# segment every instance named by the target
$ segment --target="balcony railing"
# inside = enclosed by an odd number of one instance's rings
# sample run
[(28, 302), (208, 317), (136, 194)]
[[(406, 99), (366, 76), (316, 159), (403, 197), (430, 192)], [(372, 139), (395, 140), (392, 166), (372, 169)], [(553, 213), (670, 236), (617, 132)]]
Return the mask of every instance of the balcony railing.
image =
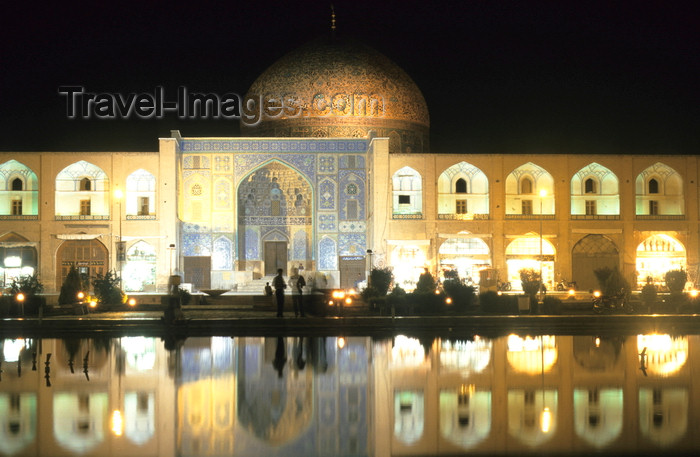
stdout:
[(506, 220), (554, 220), (557, 216), (554, 214), (506, 214), (505, 217)]
[(397, 213), (393, 213), (392, 215), (392, 219), (413, 219), (411, 220), (419, 219), (423, 219), (423, 214), (421, 213), (403, 214)]
[(0, 220), (38, 220), (38, 215), (0, 215)]
[(683, 215), (635, 215), (635, 220), (685, 220), (687, 216)]
[(61, 221), (85, 221), (106, 220), (110, 220), (110, 215), (56, 215), (54, 220)]
[(129, 220), (156, 220), (157, 218), (155, 214), (150, 214), (148, 215), (126, 215), (126, 219)]
[(438, 220), (489, 220), (489, 214), (457, 214), (451, 213), (453, 214), (438, 214)]
[(620, 220), (620, 215), (598, 215), (600, 214), (592, 215), (573, 215), (569, 215), (571, 220)]

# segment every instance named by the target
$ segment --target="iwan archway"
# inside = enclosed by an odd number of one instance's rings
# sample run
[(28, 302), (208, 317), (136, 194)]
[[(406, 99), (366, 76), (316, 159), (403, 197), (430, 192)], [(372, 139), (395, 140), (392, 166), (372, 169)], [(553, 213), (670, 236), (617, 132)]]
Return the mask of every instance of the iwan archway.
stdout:
[(274, 275), (278, 267), (282, 268), (287, 275), (290, 265), (300, 265), (309, 270), (313, 269), (311, 250), (313, 235), (313, 193), (311, 184), (302, 174), (295, 169), (277, 160), (273, 160), (258, 168), (245, 177), (240, 183), (237, 194), (238, 208), (238, 258), (239, 270), (253, 271), (266, 276)]
[(600, 287), (596, 278), (594, 271), (601, 268), (619, 268), (620, 264), (619, 253), (617, 246), (608, 237), (598, 234), (590, 234), (578, 241), (574, 247), (572, 253), (572, 271), (573, 279), (580, 290), (584, 290), (595, 289)]

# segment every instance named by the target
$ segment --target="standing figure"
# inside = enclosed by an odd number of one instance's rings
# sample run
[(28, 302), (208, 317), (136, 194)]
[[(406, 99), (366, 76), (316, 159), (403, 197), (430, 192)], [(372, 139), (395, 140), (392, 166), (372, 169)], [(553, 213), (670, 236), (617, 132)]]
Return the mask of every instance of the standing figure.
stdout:
[(264, 287), (264, 292), (265, 296), (272, 296), (273, 294), (272, 287), (271, 287), (269, 282), (266, 282), (265, 289)]
[(286, 289), (286, 283), (282, 275), (283, 271), (281, 268), (279, 268), (276, 275), (273, 280), (273, 286), (274, 286), (277, 305), (277, 317), (283, 317), (284, 303), (284, 289)]
[(293, 307), (294, 309), (295, 317), (302, 316), (300, 317), (305, 317), (303, 305), (303, 288), (306, 284), (305, 280), (303, 276), (299, 274), (298, 270), (294, 268), (290, 277), (289, 282), (292, 292)]

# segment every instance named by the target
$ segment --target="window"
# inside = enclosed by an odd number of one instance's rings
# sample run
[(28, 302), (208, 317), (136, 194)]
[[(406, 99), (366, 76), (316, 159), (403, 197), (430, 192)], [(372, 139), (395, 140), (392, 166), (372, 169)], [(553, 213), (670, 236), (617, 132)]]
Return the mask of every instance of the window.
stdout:
[(529, 178), (523, 178), (521, 181), (521, 194), (532, 194), (533, 192), (533, 184), (531, 179)]
[(347, 220), (357, 220), (358, 218), (358, 204), (357, 200), (348, 200), (346, 204), (347, 214)]
[(356, 168), (356, 157), (354, 156), (348, 156), (347, 159), (347, 167), (348, 169), (352, 169)]
[(533, 211), (532, 200), (523, 200), (522, 203), (522, 214), (525, 215), (532, 215)]
[(466, 214), (467, 212), (467, 200), (457, 200), (456, 203), (456, 211), (455, 209), (456, 214)]
[(467, 191), (467, 185), (465, 180), (461, 178), (456, 181), (455, 188), (455, 192), (458, 193), (466, 193)]
[(15, 178), (14, 180), (13, 178), (11, 185), (11, 189), (14, 191), (19, 191), (23, 190), (23, 183), (21, 179), (19, 178)]
[(91, 187), (91, 182), (89, 178), (85, 177), (80, 180), (79, 189), (81, 191), (90, 191), (92, 186)]
[(596, 183), (593, 179), (589, 178), (585, 181), (585, 193), (597, 193), (596, 184)]
[(139, 197), (139, 204), (138, 215), (149, 215), (149, 197)]
[(22, 215), (22, 201), (20, 200), (14, 200), (12, 201), (11, 214), (14, 215)]
[(91, 203), (89, 199), (84, 199), (86, 200), (80, 200), (80, 215), (90, 215), (91, 213)]
[(398, 203), (401, 204), (410, 205), (411, 202), (410, 195), (399, 195), (398, 198)]
[(280, 200), (271, 200), (271, 216), (280, 216), (281, 212)]
[(593, 215), (597, 214), (596, 209), (596, 201), (594, 200), (586, 200), (585, 203), (585, 207), (586, 215)]
[(658, 182), (656, 179), (651, 179), (648, 184), (649, 191), (649, 194), (657, 194), (659, 193), (659, 189)]
[(200, 166), (201, 160), (200, 162), (201, 156), (193, 156), (192, 159), (192, 168), (197, 169), (199, 169), (201, 165)]
[(649, 215), (658, 215), (659, 213), (658, 201), (652, 200), (650, 200), (649, 203)]

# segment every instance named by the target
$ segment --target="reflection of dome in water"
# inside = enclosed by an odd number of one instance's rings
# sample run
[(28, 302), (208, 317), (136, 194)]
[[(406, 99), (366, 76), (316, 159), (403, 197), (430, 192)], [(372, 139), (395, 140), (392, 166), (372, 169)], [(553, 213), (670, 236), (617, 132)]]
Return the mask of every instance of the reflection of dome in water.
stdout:
[(391, 138), (391, 152), (428, 152), (429, 115), (425, 99), (416, 85), (404, 71), (382, 54), (356, 41), (333, 39), (319, 39), (285, 55), (271, 66), (253, 83), (246, 97), (278, 100), (289, 109), (279, 114), (269, 109), (258, 124), (250, 125), (242, 124), (242, 133), (251, 136), (302, 137), (363, 137), (374, 131), (376, 135)]

